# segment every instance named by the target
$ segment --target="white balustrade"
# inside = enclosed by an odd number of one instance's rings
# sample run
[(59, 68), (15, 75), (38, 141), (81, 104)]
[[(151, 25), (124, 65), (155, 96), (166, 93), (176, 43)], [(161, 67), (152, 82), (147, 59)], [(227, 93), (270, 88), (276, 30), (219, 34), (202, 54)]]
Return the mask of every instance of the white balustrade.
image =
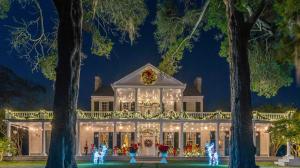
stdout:
[[(149, 119), (170, 119), (177, 120), (175, 119), (194, 120), (215, 120), (219, 119), (223, 120), (227, 120), (231, 119), (231, 112), (223, 112), (219, 111), (215, 112), (177, 112), (171, 111), (173, 112), (166, 112), (162, 115), (159, 115), (154, 118), (149, 117)], [(146, 119), (140, 112), (126, 111), (113, 111), (95, 112), (78, 110), (78, 119), (84, 119), (94, 120), (117, 119)], [(15, 120), (51, 120), (53, 117), (53, 112), (51, 111), (39, 110), (41, 111), (16, 111), (6, 110), (5, 118)], [(253, 112), (253, 120), (273, 121), (281, 119), (288, 118), (290, 113), (265, 113)]]

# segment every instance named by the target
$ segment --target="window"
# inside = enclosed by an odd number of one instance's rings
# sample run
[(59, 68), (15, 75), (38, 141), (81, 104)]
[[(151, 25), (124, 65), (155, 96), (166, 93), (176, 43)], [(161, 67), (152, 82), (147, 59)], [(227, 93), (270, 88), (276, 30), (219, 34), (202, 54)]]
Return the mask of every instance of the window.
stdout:
[(108, 111), (109, 110), (109, 106), (108, 102), (102, 102), (101, 105), (102, 103), (102, 107), (101, 111)]
[(99, 101), (94, 101), (94, 111), (99, 111)]

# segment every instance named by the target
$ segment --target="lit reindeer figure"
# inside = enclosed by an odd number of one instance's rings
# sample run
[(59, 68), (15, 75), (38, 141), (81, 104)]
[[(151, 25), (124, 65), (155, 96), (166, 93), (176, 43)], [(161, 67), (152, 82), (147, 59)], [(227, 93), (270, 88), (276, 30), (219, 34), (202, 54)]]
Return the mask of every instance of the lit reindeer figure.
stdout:
[(93, 154), (93, 158), (94, 156), (93, 160), (94, 164), (103, 164), (104, 162), (104, 156), (106, 155), (107, 149), (106, 145), (103, 145), (102, 148), (101, 152), (100, 150), (95, 150)]
[(209, 165), (211, 166), (215, 166), (219, 164), (218, 161), (218, 155), (214, 147), (214, 143), (210, 143), (212, 144), (206, 144), (206, 148), (208, 153), (209, 159)]

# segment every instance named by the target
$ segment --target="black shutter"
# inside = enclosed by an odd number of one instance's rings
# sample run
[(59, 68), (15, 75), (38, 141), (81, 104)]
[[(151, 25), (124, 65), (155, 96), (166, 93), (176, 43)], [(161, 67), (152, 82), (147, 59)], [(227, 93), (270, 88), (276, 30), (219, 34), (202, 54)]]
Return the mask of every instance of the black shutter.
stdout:
[(109, 103), (109, 111), (113, 111), (113, 102), (111, 100)]
[(201, 110), (201, 106), (200, 105), (201, 103), (200, 102), (196, 102), (196, 112), (200, 112)]
[(135, 102), (132, 102), (131, 105), (130, 111), (135, 111)]
[(183, 111), (186, 111), (186, 108), (187, 102), (183, 102)]
[(174, 111), (177, 111), (177, 102), (174, 102)]
[(259, 156), (260, 156), (260, 132), (256, 132), (256, 136), (255, 134), (256, 138), (255, 137), (256, 140), (256, 155)]
[(228, 145), (230, 145), (230, 141), (229, 137), (230, 137), (229, 131), (225, 131), (225, 152), (224, 150), (225, 156), (229, 156), (229, 150), (230, 146)]
[(211, 131), (210, 134), (210, 143), (212, 143), (216, 144), (216, 140), (215, 137), (216, 139), (215, 131)]
[(176, 132), (174, 134), (174, 147), (178, 149), (179, 145), (179, 134), (180, 133)]
[(118, 132), (117, 135), (117, 147), (120, 148), (121, 148), (121, 132)]
[(120, 108), (119, 108), (121, 112), (123, 110), (122, 103), (121, 101), (120, 103)]
[(95, 101), (94, 104), (94, 111), (99, 111), (100, 110), (99, 107), (100, 104), (99, 101)]
[(183, 132), (183, 147), (187, 146), (186, 145), (186, 132)]
[(94, 132), (94, 147), (98, 149), (99, 147), (99, 136), (100, 136), (99, 132)]
[(109, 132), (109, 134), (108, 147), (111, 149), (113, 149), (113, 132)]
[(201, 134), (200, 133), (196, 133), (196, 144), (200, 145), (198, 146), (201, 147)]
[(134, 144), (135, 142), (134, 138), (135, 136), (135, 132), (131, 132), (131, 144)]

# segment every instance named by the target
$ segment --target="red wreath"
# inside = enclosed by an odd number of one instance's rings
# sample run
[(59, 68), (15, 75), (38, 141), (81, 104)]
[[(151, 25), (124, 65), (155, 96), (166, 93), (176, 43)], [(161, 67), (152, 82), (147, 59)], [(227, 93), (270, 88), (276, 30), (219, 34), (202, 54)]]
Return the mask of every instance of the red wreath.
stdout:
[(144, 145), (147, 147), (152, 147), (153, 143), (152, 140), (148, 139), (144, 141)]

